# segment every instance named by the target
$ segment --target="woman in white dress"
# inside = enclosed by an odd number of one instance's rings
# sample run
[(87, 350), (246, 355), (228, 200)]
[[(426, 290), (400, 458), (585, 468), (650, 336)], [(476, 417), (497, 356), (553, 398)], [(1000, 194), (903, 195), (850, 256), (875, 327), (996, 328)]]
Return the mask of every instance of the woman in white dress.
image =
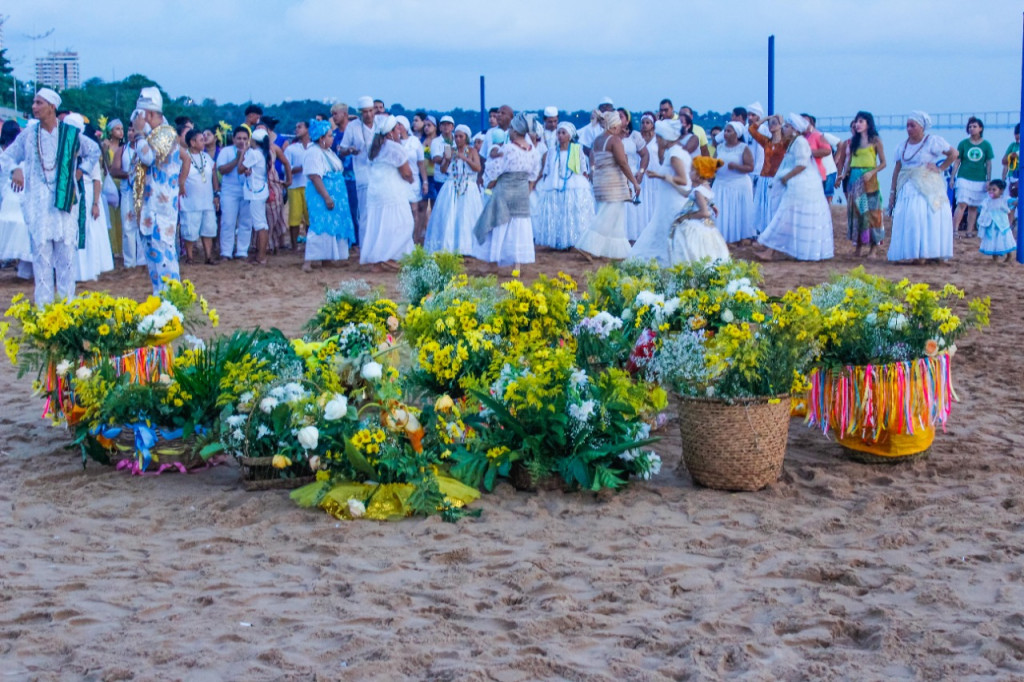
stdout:
[[(825, 195), (819, 171), (811, 156), (810, 145), (802, 134), (809, 128), (809, 122), (798, 114), (790, 113), (783, 128), (783, 138), (789, 141), (785, 156), (775, 178), (784, 188), (777, 212), (757, 241), (762, 247), (787, 254), (798, 260), (823, 260), (833, 258), (833, 229), (830, 211)], [(758, 259), (769, 260), (773, 257), (771, 252), (763, 250), (756, 252)]]
[(671, 227), (684, 206), (691, 187), (691, 156), (677, 144), (681, 133), (681, 126), (678, 120), (660, 120), (654, 125), (658, 148), (657, 153), (651, 160), (647, 173), (648, 181), (656, 183), (655, 212), (628, 254), (629, 260), (645, 262), (655, 258), (662, 267), (670, 266), (669, 239)]
[(626, 205), (639, 190), (639, 185), (629, 165), (622, 140), (619, 134), (622, 124), (622, 119), (617, 111), (612, 110), (602, 114), (600, 121), (605, 131), (594, 139), (591, 150), (591, 164), (596, 205), (596, 214), (588, 229), (583, 233), (575, 246), (589, 260), (590, 256), (621, 259), (629, 255), (630, 249), (626, 225)]
[(274, 162), (271, 155), (269, 134), (266, 129), (259, 128), (251, 135), (250, 146), (245, 153), (237, 173), (243, 177), (242, 197), (248, 204), (253, 234), (256, 243), (254, 252), (251, 248), (246, 261), (251, 264), (266, 265), (269, 242), (269, 225), (266, 208), (270, 194), (269, 189), (270, 164)]
[(355, 229), (348, 198), (343, 162), (331, 149), (333, 138), (330, 123), (320, 120), (310, 120), (309, 133), (312, 144), (306, 149), (301, 164), (307, 182), (305, 193), (309, 216), (309, 225), (306, 237), (303, 271), (307, 272), (327, 261), (346, 261), (349, 257), (349, 244), (355, 239)]
[(560, 122), (557, 127), (554, 146), (548, 149), (545, 159), (545, 168), (541, 182), (544, 187), (542, 192), (534, 226), (536, 244), (559, 250), (566, 250), (573, 246), (589, 225), (594, 216), (594, 205), (593, 194), (589, 181), (589, 164), (580, 144), (576, 140), (576, 128), (571, 122)]
[[(638, 132), (633, 129), (630, 113), (623, 107), (618, 110), (622, 124), (619, 134), (622, 141), (628, 164), (641, 187), (651, 158), (647, 149), (647, 142)], [(634, 201), (626, 205), (626, 221), (627, 237), (631, 243), (636, 240), (649, 218), (641, 208), (639, 190), (634, 196)]]
[[(656, 194), (655, 183), (648, 180), (646, 173), (639, 179), (641, 184), (640, 202), (637, 208), (640, 218), (639, 232), (647, 224), (653, 214)], [(644, 141), (648, 156), (648, 169), (658, 151), (657, 140), (653, 130), (657, 117), (651, 112), (645, 112), (641, 118), (640, 134)], [(639, 237), (639, 233), (629, 238), (634, 241)]]
[(714, 194), (719, 212), (717, 225), (727, 243), (733, 243), (753, 239), (757, 234), (753, 194), (753, 186), (749, 174), (754, 170), (754, 158), (749, 146), (743, 142), (743, 127), (739, 122), (733, 121), (727, 124), (723, 132), (724, 144), (717, 146), (717, 157), (724, 163), (718, 169), (714, 185)]
[[(11, 179), (9, 175), (0, 180), (0, 261), (17, 261), (18, 278), (32, 279), (31, 263), (32, 259), (30, 238), (28, 229), (22, 210), (21, 194), (15, 192), (11, 184)], [(17, 137), (21, 130), (16, 121), (9, 120), (4, 122), (0, 134), (0, 149), (5, 149)]]
[(888, 208), (892, 216), (892, 230), (888, 259), (892, 261), (950, 259), (953, 255), (953, 224), (950, 205), (942, 175), (957, 159), (959, 152), (940, 136), (926, 134), (932, 120), (924, 111), (913, 111), (908, 118), (906, 125), (908, 139), (901, 143), (895, 153), (896, 162), (894, 170)]
[(422, 244), (426, 230), (427, 216), (427, 204), (425, 198), (429, 190), (429, 185), (426, 167), (426, 157), (424, 148), (418, 137), (410, 134), (411, 125), (407, 117), (403, 115), (398, 115), (396, 129), (399, 135), (399, 142), (406, 151), (413, 177), (409, 184), (410, 206), (414, 219), (414, 241)]
[(368, 157), (371, 164), (367, 192), (366, 228), (362, 233), (360, 248), (360, 264), (381, 264), (396, 271), (399, 267), (397, 261), (414, 249), (413, 235), (414, 223), (409, 201), (409, 184), (413, 177), (406, 150), (398, 143), (397, 119), (390, 115), (378, 115), (374, 122), (375, 133)]
[[(78, 249), (75, 264), (76, 281), (97, 280), (100, 274), (114, 269), (113, 256), (108, 234), (109, 226), (107, 219), (105, 203), (102, 199), (102, 171), (101, 164), (97, 163), (89, 173), (83, 177), (80, 186), (83, 191), (72, 211), (75, 216), (79, 215), (80, 207), (84, 204), (85, 220), (84, 246)], [(84, 133), (85, 124), (80, 114), (72, 113), (65, 117), (64, 122), (77, 128)], [(97, 143), (82, 134), (80, 144), (96, 145)]]
[(480, 191), (476, 181), (478, 173), (483, 167), (476, 149), (470, 143), (471, 129), (461, 123), (454, 131), (454, 148), (451, 155), (440, 160), (441, 171), (447, 175), (447, 179), (440, 190), (428, 223), (424, 245), (428, 252), (446, 251), (471, 256), (474, 252), (473, 230), (483, 209)]
[(675, 265), (705, 259), (713, 261), (730, 261), (730, 254), (727, 244), (716, 226), (713, 216), (712, 207), (714, 196), (710, 183), (723, 162), (716, 158), (699, 156), (693, 160), (691, 174), (692, 190), (679, 215), (670, 230), (669, 253), (670, 265)]
[(509, 141), (500, 146), (500, 155), (487, 160), (485, 177), (492, 192), (474, 228), (474, 254), (476, 258), (505, 267), (517, 268), (522, 264), (535, 262), (534, 240), (529, 201), (532, 180), (539, 174), (541, 163), (540, 155), (529, 139), (531, 124), (524, 114), (518, 113), (512, 120), (508, 134)]

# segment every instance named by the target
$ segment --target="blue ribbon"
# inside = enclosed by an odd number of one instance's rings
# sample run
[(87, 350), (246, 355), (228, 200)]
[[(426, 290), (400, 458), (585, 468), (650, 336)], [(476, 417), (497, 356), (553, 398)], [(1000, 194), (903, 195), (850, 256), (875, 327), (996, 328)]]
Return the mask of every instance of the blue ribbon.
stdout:
[(158, 437), (157, 431), (147, 424), (142, 422), (138, 422), (132, 425), (135, 437), (136, 454), (139, 468), (142, 472), (147, 470), (152, 461), (152, 457), (151, 450), (156, 444)]

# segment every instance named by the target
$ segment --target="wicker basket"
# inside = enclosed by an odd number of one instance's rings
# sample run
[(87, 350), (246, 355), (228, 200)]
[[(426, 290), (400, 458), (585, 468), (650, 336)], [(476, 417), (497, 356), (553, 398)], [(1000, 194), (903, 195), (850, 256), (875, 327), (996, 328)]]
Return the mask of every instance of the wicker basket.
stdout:
[[(160, 438), (151, 450), (154, 459), (149, 466), (143, 473), (147, 473), (167, 465), (175, 466), (179, 464), (187, 470), (203, 467), (207, 464), (200, 455), (196, 446), (198, 441), (196, 436), (166, 440), (162, 436), (162, 432), (157, 429)], [(134, 431), (129, 427), (124, 427), (119, 435), (112, 440), (112, 445), (110, 449), (110, 458), (111, 464), (116, 466), (123, 461), (134, 461), (137, 456), (136, 444)]]
[(758, 398), (739, 400), (732, 404), (716, 400), (680, 396), (679, 414), (683, 456), (683, 462), (694, 482), (710, 488), (735, 491), (756, 491), (774, 483), (780, 475), (786, 450), (790, 415), (790, 401), (788, 395), (775, 398)]
[(316, 480), (314, 475), (289, 477), (281, 477), (281, 470), (272, 467), (273, 457), (255, 457), (239, 456), (238, 460), (242, 484), (245, 490), (250, 491), (281, 489), (294, 489), (313, 482)]
[(525, 492), (536, 492), (540, 490), (552, 491), (559, 490), (565, 490), (569, 487), (559, 476), (555, 475), (546, 476), (536, 481), (526, 466), (517, 461), (512, 464), (509, 471), (509, 481), (513, 487), (517, 490)]

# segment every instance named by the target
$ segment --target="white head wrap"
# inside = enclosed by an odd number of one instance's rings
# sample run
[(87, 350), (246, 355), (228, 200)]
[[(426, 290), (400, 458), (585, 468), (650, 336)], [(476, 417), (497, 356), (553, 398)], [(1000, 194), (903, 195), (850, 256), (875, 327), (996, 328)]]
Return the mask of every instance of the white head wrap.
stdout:
[(478, 132), (472, 136), (472, 142), (474, 143), (479, 140), (481, 141), (485, 140), (485, 136), (482, 132)]
[(617, 125), (621, 125), (621, 120), (619, 112), (615, 110), (602, 113), (600, 120), (602, 126), (604, 130), (611, 130)]
[(412, 130), (410, 122), (406, 116), (402, 115), (396, 115), (396, 123), (402, 125), (408, 134)]
[(158, 88), (154, 87), (146, 87), (141, 90), (140, 95), (137, 101), (136, 108), (146, 111), (162, 112), (163, 108), (163, 101), (162, 96)]
[(57, 92), (49, 88), (41, 88), (36, 94), (37, 96), (51, 104), (56, 108), (60, 107), (62, 99)]
[(561, 130), (563, 129), (567, 131), (571, 140), (577, 136), (577, 130), (574, 124), (568, 121), (562, 121), (557, 126), (556, 130)]
[(364, 109), (372, 109), (374, 106), (374, 102), (372, 97), (368, 96), (362, 96), (357, 99), (357, 108), (361, 110)]
[(392, 115), (382, 114), (375, 117), (374, 126), (374, 133), (381, 135), (386, 135), (392, 131), (397, 124), (397, 118)]
[(801, 134), (805, 132), (809, 127), (809, 123), (806, 118), (796, 113), (790, 112), (786, 118), (786, 122), (788, 123)]
[(655, 135), (669, 142), (673, 142), (679, 139), (681, 135), (681, 124), (679, 120), (657, 120), (654, 125)]
[(921, 127), (927, 130), (930, 126), (932, 122), (930, 117), (926, 112), (919, 110), (913, 110), (908, 116), (908, 120), (916, 121)]
[(543, 113), (544, 117), (547, 118), (558, 117), (558, 111), (557, 107), (553, 106), (548, 106), (544, 108)]
[(468, 141), (472, 136), (472, 132), (468, 125), (463, 124), (457, 125), (454, 130), (454, 133), (462, 133), (466, 136)]
[(524, 136), (528, 134), (531, 128), (531, 122), (524, 113), (520, 112), (513, 117), (510, 125), (511, 129), (517, 133)]
[(252, 140), (258, 143), (262, 143), (262, 141), (268, 137), (268, 133), (266, 129), (262, 128), (258, 128), (252, 135)]
[(756, 101), (746, 107), (748, 113), (753, 113), (760, 117), (764, 117), (765, 113), (763, 107), (759, 101)]
[(65, 116), (63, 120), (64, 123), (77, 129), (81, 132), (84, 131), (85, 123), (83, 116), (81, 114), (72, 112)]
[(725, 126), (734, 130), (738, 137), (742, 140), (745, 131), (743, 125), (736, 121), (731, 121)]

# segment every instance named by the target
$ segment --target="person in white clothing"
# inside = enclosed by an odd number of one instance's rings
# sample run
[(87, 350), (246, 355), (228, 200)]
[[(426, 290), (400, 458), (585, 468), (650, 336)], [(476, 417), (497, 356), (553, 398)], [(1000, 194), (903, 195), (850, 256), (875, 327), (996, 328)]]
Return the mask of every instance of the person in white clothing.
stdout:
[(567, 121), (558, 123), (555, 142), (546, 152), (542, 178), (537, 187), (539, 198), (537, 210), (532, 213), (536, 244), (563, 251), (575, 245), (582, 233), (586, 231), (594, 217), (595, 211), (593, 193), (589, 180), (589, 159), (582, 152), (582, 146), (574, 141), (576, 130), (573, 124)]
[(365, 96), (358, 98), (359, 119), (349, 123), (338, 146), (337, 155), (343, 159), (348, 156), (352, 156), (352, 168), (356, 184), (357, 204), (357, 223), (356, 227), (360, 243), (366, 226), (367, 206), (367, 199), (370, 165), (369, 152), (374, 140), (374, 106), (372, 97)]
[(645, 262), (655, 259), (663, 268), (671, 265), (669, 249), (670, 232), (675, 219), (683, 208), (691, 191), (691, 171), (692, 159), (689, 153), (678, 144), (682, 130), (679, 118), (658, 120), (654, 126), (657, 151), (650, 160), (647, 174), (648, 182), (654, 182), (655, 207), (650, 219), (629, 252), (628, 260)]
[(544, 140), (545, 146), (548, 150), (553, 150), (558, 146), (557, 137), (557, 130), (559, 123), (559, 115), (557, 107), (553, 106), (546, 106), (543, 111)]
[(239, 173), (243, 175), (243, 196), (249, 206), (253, 232), (256, 238), (256, 251), (247, 259), (250, 264), (266, 265), (269, 240), (269, 226), (267, 218), (266, 207), (269, 196), (269, 182), (270, 166), (273, 161), (271, 155), (269, 134), (266, 129), (258, 128), (251, 137), (249, 149), (245, 152)]
[(217, 237), (216, 202), (216, 194), (219, 189), (219, 181), (214, 166), (214, 161), (204, 149), (204, 135), (200, 130), (192, 129), (186, 133), (185, 138), (190, 167), (184, 183), (185, 193), (180, 199), (180, 212), (181, 234), (185, 244), (185, 264), (193, 263), (195, 244), (201, 240), (206, 264), (210, 265), (220, 263), (214, 260), (213, 241)]
[(718, 169), (714, 185), (714, 194), (716, 205), (719, 210), (717, 225), (727, 243), (743, 242), (752, 239), (757, 235), (752, 184), (749, 175), (754, 166), (753, 157), (749, 146), (743, 143), (742, 137), (745, 132), (742, 124), (737, 121), (730, 121), (723, 130), (723, 143), (717, 146), (716, 155), (724, 164)]
[[(120, 180), (120, 207), (122, 239), (122, 251), (123, 267), (130, 268), (145, 265), (144, 250), (134, 198), (134, 189), (135, 167), (138, 162), (133, 143), (128, 139), (114, 154), (109, 171), (111, 176)], [(131, 118), (132, 125), (141, 112), (134, 112)]]
[(453, 155), (454, 141), (453, 136), (454, 120), (449, 114), (441, 117), (438, 125), (439, 135), (432, 140), (430, 148), (430, 156), (434, 165), (434, 182), (436, 186), (435, 193), (439, 193), (444, 183), (448, 178), (448, 174), (442, 168), (443, 163), (446, 159), (450, 163)]
[(602, 135), (605, 130), (603, 124), (603, 114), (615, 110), (614, 104), (610, 97), (604, 97), (592, 115), (590, 123), (578, 131), (579, 142), (583, 147), (585, 153), (589, 155), (595, 139)]
[(397, 270), (399, 259), (413, 250), (413, 218), (409, 201), (409, 183), (413, 177), (406, 150), (398, 143), (397, 120), (394, 116), (380, 115), (375, 122), (375, 136), (367, 155), (371, 163), (366, 199), (366, 222), (361, 241), (360, 264), (382, 264), (386, 267)]
[(469, 256), (473, 254), (473, 230), (483, 207), (476, 176), (482, 167), (478, 153), (470, 143), (471, 129), (465, 125), (459, 125), (454, 132), (455, 147), (452, 152), (452, 156), (441, 161), (440, 168), (448, 177), (439, 193), (429, 220), (424, 241), (425, 248), (430, 252), (445, 251)]
[(292, 250), (296, 249), (301, 230), (309, 225), (309, 215), (306, 194), (307, 178), (303, 171), (303, 163), (307, 151), (312, 144), (309, 135), (309, 124), (305, 121), (298, 121), (296, 125), (294, 138), (284, 151), (292, 170), (292, 181), (287, 191), (288, 201), (288, 218), (289, 234)]
[(426, 168), (426, 158), (424, 146), (416, 137), (411, 134), (411, 125), (407, 117), (399, 114), (396, 118), (400, 143), (406, 151), (413, 177), (409, 184), (409, 195), (410, 205), (414, 218), (414, 243), (422, 244), (425, 236), (427, 223), (427, 207), (425, 198), (429, 190), (429, 181)]
[(246, 127), (240, 126), (234, 129), (232, 139), (233, 145), (220, 150), (215, 163), (221, 175), (220, 201), (221, 207), (220, 242), (221, 258), (227, 260), (247, 257), (252, 235), (252, 219), (247, 200), (243, 197), (243, 179), (239, 172), (241, 162), (249, 146), (250, 132)]
[[(84, 176), (78, 186), (83, 195), (79, 199), (80, 212), (77, 219), (82, 220), (81, 212), (84, 212), (84, 243), (79, 244), (75, 261), (75, 277), (77, 281), (97, 280), (102, 272), (113, 270), (114, 266), (113, 257), (108, 235), (109, 226), (102, 200), (102, 171), (101, 164), (96, 164), (90, 172)], [(64, 123), (73, 126), (82, 134), (80, 142), (83, 152), (97, 144), (85, 134), (85, 123), (81, 114), (71, 113), (64, 117)]]
[[(17, 276), (22, 279), (32, 279), (31, 267), (32, 255), (29, 234), (22, 210), (22, 195), (15, 193), (10, 181), (10, 173), (5, 173), (0, 185), (0, 261), (17, 261)], [(17, 137), (22, 130), (15, 120), (4, 121), (0, 135), (0, 151), (7, 148)]]

